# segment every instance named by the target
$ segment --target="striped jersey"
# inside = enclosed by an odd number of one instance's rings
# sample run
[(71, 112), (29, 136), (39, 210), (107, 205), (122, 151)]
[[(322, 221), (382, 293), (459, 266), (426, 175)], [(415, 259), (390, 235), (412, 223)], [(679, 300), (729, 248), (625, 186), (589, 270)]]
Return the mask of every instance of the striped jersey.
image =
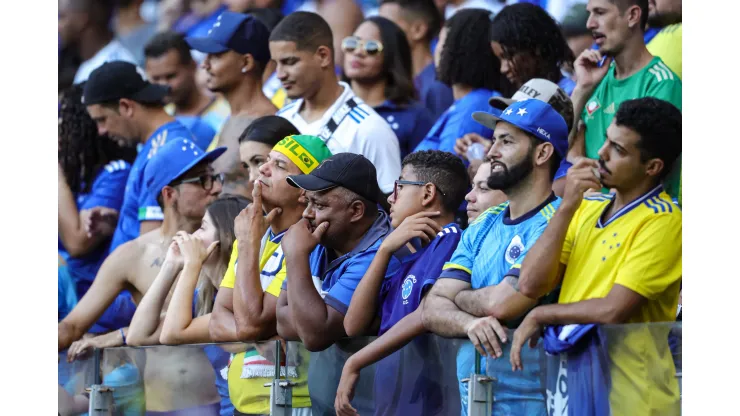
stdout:
[[(318, 135), (333, 118), (340, 120), (335, 130), (326, 143), (332, 154), (346, 152), (361, 154), (371, 161), (376, 168), (379, 188), (386, 194), (393, 192), (394, 182), (400, 175), (401, 167), (400, 146), (396, 135), (386, 121), (361, 99), (354, 94), (348, 84), (339, 82), (344, 91), (331, 107), (324, 114), (319, 120), (307, 123), (300, 114), (304, 99), (299, 99), (284, 107), (276, 114), (288, 120), (303, 134)], [(352, 98), (358, 104), (345, 115), (340, 113), (345, 103)]]
[[(605, 76), (587, 102), (581, 116), (586, 126), (585, 139), (586, 156), (592, 159), (599, 159), (598, 152), (605, 142), (606, 132), (622, 102), (633, 99), (648, 97), (653, 97), (670, 102), (680, 110), (682, 106), (682, 80), (658, 57), (654, 57), (649, 64), (634, 74), (624, 79), (615, 78), (615, 64), (613, 63)], [(671, 173), (664, 181), (666, 190), (672, 197), (677, 197), (680, 177), (680, 159)]]

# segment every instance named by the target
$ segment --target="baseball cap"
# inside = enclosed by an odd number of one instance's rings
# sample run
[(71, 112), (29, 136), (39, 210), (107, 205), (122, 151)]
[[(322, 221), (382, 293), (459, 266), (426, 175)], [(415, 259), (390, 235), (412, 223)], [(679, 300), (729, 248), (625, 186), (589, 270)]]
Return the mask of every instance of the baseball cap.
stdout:
[(83, 104), (90, 105), (116, 101), (125, 98), (142, 103), (161, 103), (169, 91), (168, 87), (150, 83), (133, 63), (122, 61), (109, 61), (93, 70), (83, 88)]
[(158, 149), (156, 154), (147, 162), (144, 172), (144, 186), (151, 195), (157, 196), (165, 186), (179, 178), (189, 170), (202, 161), (212, 162), (224, 153), (228, 149), (225, 147), (220, 147), (215, 149), (210, 152), (204, 152), (192, 139), (178, 138), (167, 142)]
[(187, 37), (186, 41), (192, 49), (206, 53), (221, 53), (232, 50), (241, 54), (250, 54), (259, 62), (266, 62), (270, 61), (269, 40), (270, 32), (264, 24), (251, 15), (224, 11), (219, 17), (205, 37)]
[(553, 107), (542, 101), (530, 98), (526, 100), (514, 102), (498, 115), (481, 112), (474, 112), (471, 117), (479, 123), (493, 130), (498, 121), (503, 121), (511, 124), (543, 141), (551, 143), (560, 157), (565, 159), (568, 149), (568, 129), (564, 119)]
[(561, 29), (565, 37), (569, 37), (590, 34), (591, 32), (587, 27), (587, 23), (589, 16), (586, 3), (575, 3), (568, 11), (561, 24)]
[(493, 97), (489, 99), (489, 104), (497, 110), (504, 110), (511, 104), (515, 102), (533, 98), (547, 103), (555, 109), (564, 119), (569, 131), (572, 127), (574, 117), (573, 104), (568, 94), (555, 83), (546, 79), (538, 78), (534, 78), (525, 83), (511, 98), (497, 97)]
[(377, 183), (375, 166), (362, 155), (351, 153), (338, 153), (326, 159), (308, 174), (288, 176), (287, 180), (292, 186), (309, 191), (323, 191), (338, 187), (343, 187), (374, 203), (378, 203), (382, 195)]
[(322, 161), (332, 156), (332, 154), (322, 139), (316, 136), (306, 135), (292, 135), (286, 137), (277, 143), (273, 148), (273, 150), (283, 154), (296, 164), (303, 173), (307, 174), (314, 170)]

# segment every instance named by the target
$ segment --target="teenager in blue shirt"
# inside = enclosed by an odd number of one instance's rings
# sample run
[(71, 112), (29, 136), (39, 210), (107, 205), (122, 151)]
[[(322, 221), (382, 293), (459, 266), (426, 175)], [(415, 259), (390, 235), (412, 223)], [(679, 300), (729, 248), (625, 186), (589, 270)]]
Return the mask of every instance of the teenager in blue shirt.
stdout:
[(509, 84), (502, 75), (490, 69), (499, 67), (499, 61), (493, 53), (489, 44), (489, 13), (479, 9), (465, 9), (457, 13), (447, 22), (440, 33), (440, 44), (435, 55), (440, 80), (452, 87), (455, 102), (438, 120), (415, 150), (440, 150), (453, 152), (456, 140), (469, 133), (475, 133), (485, 137), (491, 137), (492, 133), (490, 129), (475, 122), (470, 116), (474, 111), (490, 111), (488, 100), (493, 96), (500, 96), (503, 92), (507, 96), (511, 93)]
[[(375, 390), (376, 403), (375, 414), (439, 414), (443, 408), (440, 398), (443, 387), (438, 383), (429, 381), (437, 379), (441, 369), (440, 358), (421, 336), (424, 332), (419, 306), (425, 293), (434, 283), (442, 272), (442, 267), (455, 250), (463, 232), (454, 221), (455, 211), (462, 201), (468, 186), (468, 177), (465, 166), (459, 158), (447, 152), (431, 150), (412, 153), (404, 159), (402, 172), (394, 192), (388, 199), (391, 206), (391, 222), (395, 229), (383, 242), (356, 290), (344, 321), (344, 327), (348, 336), (358, 336), (368, 333), (377, 333), (381, 337), (350, 357), (344, 367), (335, 402), (335, 409), (338, 415), (355, 415), (355, 410), (350, 403), (361, 369), (382, 359), (376, 367)], [(404, 359), (404, 351), (395, 352), (412, 339), (424, 356)], [(392, 258), (397, 259), (402, 264), (395, 272), (385, 273)], [(400, 363), (404, 363), (404, 377), (398, 378)], [(421, 364), (412, 368), (411, 363)]]
[(438, 80), (433, 55), (439, 30), (442, 25), (442, 17), (433, 0), (381, 0), (377, 14), (396, 23), (405, 34), (409, 44), (413, 78), (414, 84), (418, 92), (420, 101), (431, 113), (434, 120), (440, 117), (452, 104), (454, 100), (451, 88)]
[(391, 21), (385, 18), (376, 16), (368, 19), (357, 28), (352, 36), (345, 38), (342, 43), (344, 54), (344, 80), (349, 83), (354, 93), (374, 109), (392, 128), (398, 139), (402, 158), (412, 151), (425, 136), (434, 122), (429, 110), (416, 101), (416, 93), (411, 77), (411, 55), (406, 37), (401, 29)]

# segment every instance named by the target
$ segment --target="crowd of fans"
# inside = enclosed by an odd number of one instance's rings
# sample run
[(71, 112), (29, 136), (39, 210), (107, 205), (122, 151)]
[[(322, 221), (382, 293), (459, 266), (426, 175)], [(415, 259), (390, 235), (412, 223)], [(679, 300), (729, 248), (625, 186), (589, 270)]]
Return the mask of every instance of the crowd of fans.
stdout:
[[(435, 378), (441, 365), (437, 349), (424, 347), (426, 333), (469, 339), (456, 354), (461, 406), (466, 413), (469, 376), (477, 367), (497, 377), (493, 415), (544, 415), (553, 412), (539, 377), (541, 350), (528, 347), (543, 337), (546, 346), (568, 341), (574, 361), (590, 347), (604, 346), (598, 324), (667, 322), (679, 319), (682, 265), (681, 166), (681, 0), (572, 0), (554, 1), (468, 0), (117, 0), (59, 0), (59, 262), (58, 347), (73, 362), (96, 348), (275, 340), (300, 341), (308, 351), (324, 351), (344, 337), (379, 336), (349, 357), (336, 381), (308, 363), (308, 352), (283, 368), (296, 385), (292, 389), (293, 415), (443, 414)], [(269, 415), (275, 355), (262, 344), (236, 345), (147, 350), (146, 372), (132, 379), (173, 390), (169, 395), (148, 394), (138, 405), (150, 415)], [(606, 383), (611, 414), (679, 414), (680, 398), (666, 333), (663, 342), (651, 338), (625, 339), (620, 349), (611, 349)], [(352, 400), (361, 369), (376, 364), (375, 401), (366, 409)], [(399, 377), (399, 349), (412, 342), (421, 343), (419, 367)], [(86, 397), (67, 397), (60, 387), (60, 414), (85, 413)], [(132, 376), (123, 365), (103, 379), (110, 386)], [(316, 400), (328, 388), (335, 400), (329, 409), (321, 409)], [(645, 370), (647, 362), (666, 371), (658, 375)], [(122, 389), (118, 394), (145, 395), (144, 391)]]

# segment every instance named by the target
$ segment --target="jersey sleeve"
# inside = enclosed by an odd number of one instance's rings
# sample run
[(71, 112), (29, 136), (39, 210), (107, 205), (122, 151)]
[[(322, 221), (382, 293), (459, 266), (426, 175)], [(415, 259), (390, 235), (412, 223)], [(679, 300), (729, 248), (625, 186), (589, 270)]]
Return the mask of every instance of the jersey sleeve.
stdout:
[(401, 168), (400, 146), (397, 137), (390, 126), (381, 117), (376, 114), (373, 118), (364, 120), (363, 126), (358, 131), (359, 140), (354, 141), (361, 144), (361, 149), (358, 153), (362, 154), (375, 165), (377, 173), (377, 178), (379, 187), (384, 194), (390, 194), (393, 190), (395, 180), (400, 176)]
[(220, 286), (221, 287), (233, 289), (235, 284), (236, 274), (236, 266), (238, 255), (238, 251), (237, 240), (235, 240), (233, 244), (233, 249), (229, 261), (228, 266), (221, 283)]
[(130, 173), (131, 167), (128, 163), (122, 160), (111, 162), (105, 166), (94, 180), (89, 196), (84, 201), (78, 209), (88, 209), (99, 206), (120, 210), (122, 205), (125, 191), (126, 182)]
[(670, 73), (670, 79), (665, 79), (652, 85), (645, 95), (657, 98), (662, 100), (667, 101), (675, 106), (680, 110), (682, 109), (682, 83), (677, 75), (670, 70), (665, 64), (661, 63), (657, 65), (665, 66), (665, 73)]
[(444, 263), (439, 278), (450, 278), (460, 280), (467, 282), (471, 282), (472, 271), (476, 252), (474, 245), (479, 227), (474, 224), (464, 231), (460, 240), (448, 261)]
[(324, 299), (326, 304), (332, 307), (341, 313), (346, 314), (353, 294), (363, 276), (370, 265), (378, 249), (366, 251), (358, 254), (347, 261), (347, 267), (342, 270), (342, 274), (333, 286), (329, 290)]
[(137, 202), (138, 210), (138, 221), (163, 221), (164, 217), (163, 212), (156, 199), (157, 195), (152, 195), (149, 191), (148, 193), (143, 183), (143, 173), (144, 167), (142, 167), (142, 174), (139, 179), (138, 188), (138, 198)]
[(476, 108), (470, 108), (468, 109), (455, 111), (451, 113), (450, 120), (440, 136), (440, 144), (438, 150), (449, 152), (454, 154), (454, 147), (457, 140), (466, 134), (475, 133), (487, 139), (492, 138), (493, 131), (477, 122), (471, 117), (471, 113), (479, 110)]
[[(426, 273), (421, 280), (421, 290), (418, 291), (419, 297), (416, 304), (419, 305), (425, 292), (425, 288), (432, 286), (440, 277), (443, 273), (443, 267), (452, 257), (461, 239), (462, 233), (458, 228), (449, 227), (442, 230), (438, 238), (438, 242), (431, 252), (423, 258), (428, 261), (425, 271)], [(449, 229), (449, 234), (445, 231)]]
[(283, 256), (281, 268), (270, 283), (265, 291), (266, 292), (278, 298), (283, 287), (283, 284), (286, 280), (287, 275), (287, 271), (285, 257)]
[(634, 291), (648, 299), (654, 299), (661, 295), (666, 289), (680, 279), (682, 275), (682, 225), (680, 216), (667, 214), (657, 216), (645, 224), (638, 232), (630, 245), (629, 250), (617, 274), (615, 283)]

